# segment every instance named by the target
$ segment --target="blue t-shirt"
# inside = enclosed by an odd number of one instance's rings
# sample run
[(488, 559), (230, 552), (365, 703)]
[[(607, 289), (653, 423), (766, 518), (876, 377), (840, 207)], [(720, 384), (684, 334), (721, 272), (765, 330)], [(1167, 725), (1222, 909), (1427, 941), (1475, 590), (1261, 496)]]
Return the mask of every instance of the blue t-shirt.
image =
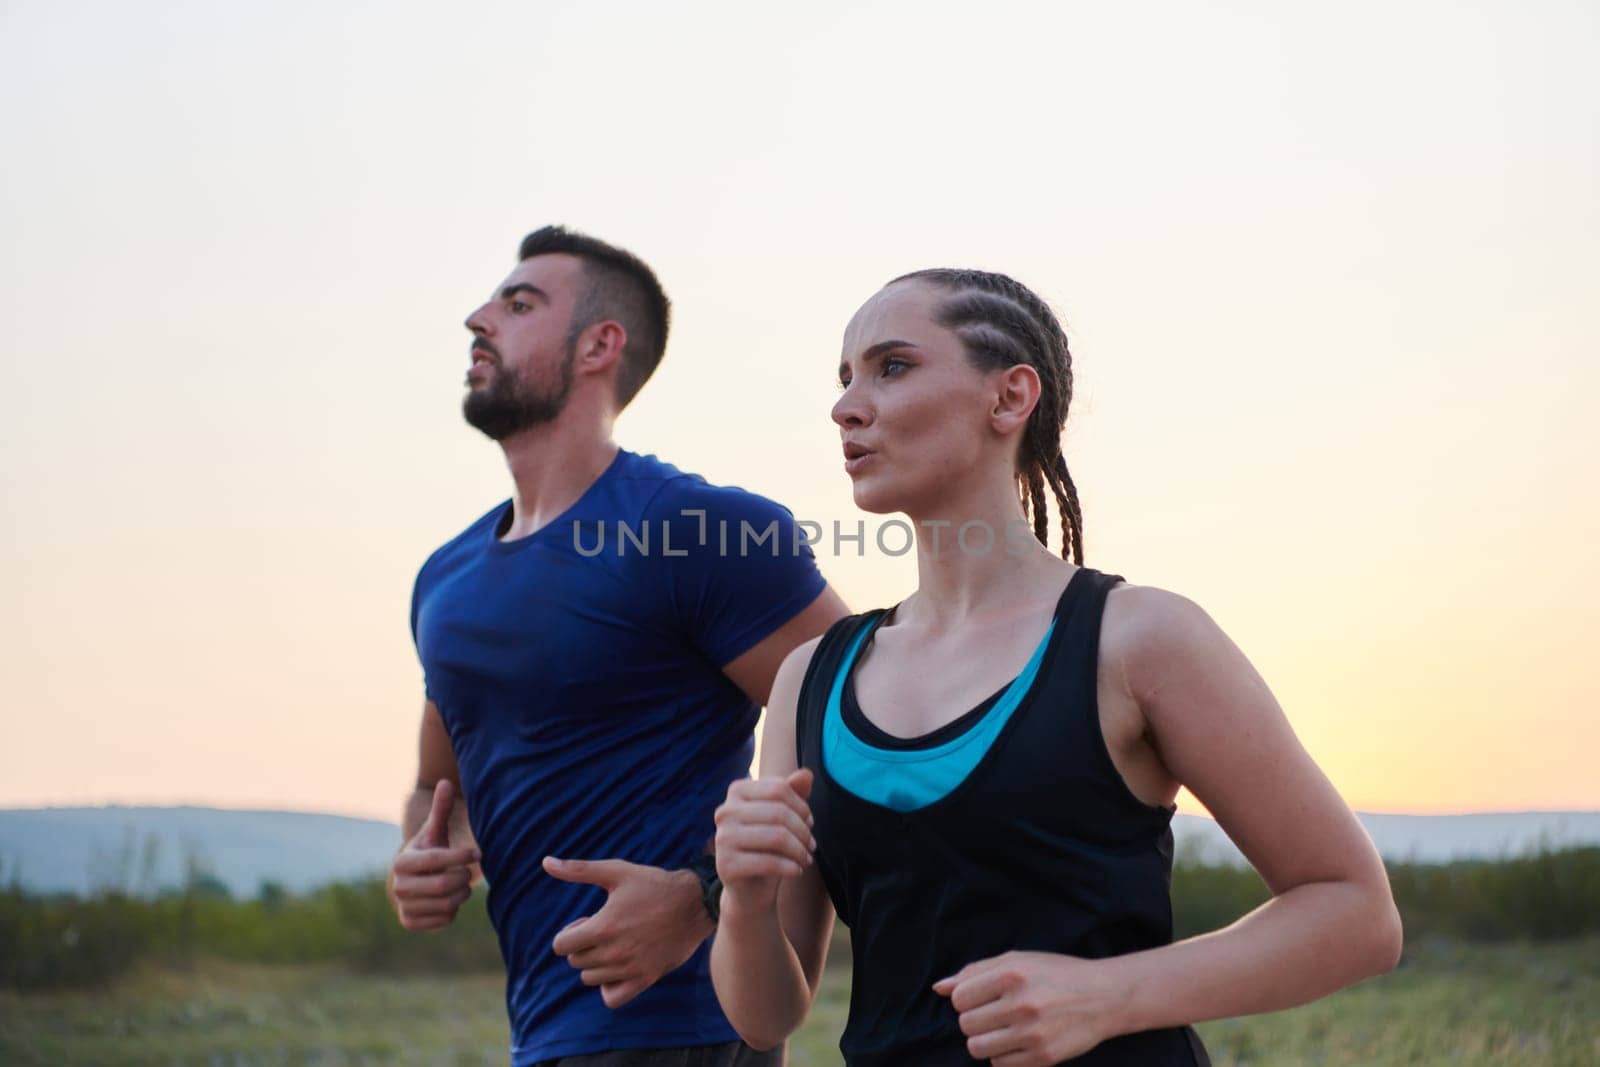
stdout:
[(749, 773), (758, 707), (719, 670), (777, 629), (821, 594), (825, 584), (787, 509), (741, 489), (717, 487), (655, 458), (623, 451), (568, 511), (530, 536), (508, 543), (496, 537), (509, 523), (511, 503), (500, 504), (431, 556), (418, 574), (410, 615), (428, 696), (439, 709), (454, 749), (473, 831), (482, 849), (489, 910), (507, 967), (513, 1065), (614, 1049), (687, 1046), (735, 1040), (709, 980), (709, 947), (615, 1012), (550, 946), (562, 926), (603, 906), (604, 890), (555, 880), (542, 871), (541, 858), (607, 859), (678, 869), (703, 854), (714, 831), (712, 816), (731, 781)]

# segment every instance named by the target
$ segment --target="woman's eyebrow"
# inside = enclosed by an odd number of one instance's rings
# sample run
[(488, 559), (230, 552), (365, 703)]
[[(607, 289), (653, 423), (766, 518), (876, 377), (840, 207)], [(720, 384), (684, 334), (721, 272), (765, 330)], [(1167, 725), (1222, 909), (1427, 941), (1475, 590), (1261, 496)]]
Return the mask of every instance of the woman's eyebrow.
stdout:
[(879, 357), (889, 351), (900, 348), (916, 348), (915, 344), (906, 340), (891, 339), (878, 342), (868, 348), (862, 355), (863, 362), (867, 362)]
[[(890, 339), (875, 343), (867, 348), (860, 357), (863, 363), (868, 363), (890, 351), (905, 348), (914, 349), (918, 346), (911, 342), (897, 339)], [(839, 373), (841, 378), (848, 370), (848, 363), (842, 359), (839, 366)]]

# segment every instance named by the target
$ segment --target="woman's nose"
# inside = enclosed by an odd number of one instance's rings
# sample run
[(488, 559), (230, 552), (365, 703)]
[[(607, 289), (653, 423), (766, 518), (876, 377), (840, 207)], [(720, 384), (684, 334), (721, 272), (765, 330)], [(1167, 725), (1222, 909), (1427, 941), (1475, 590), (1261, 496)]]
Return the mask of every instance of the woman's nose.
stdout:
[(870, 408), (863, 400), (860, 393), (847, 386), (844, 392), (835, 403), (831, 411), (831, 419), (841, 427), (857, 427), (867, 425), (870, 421)]

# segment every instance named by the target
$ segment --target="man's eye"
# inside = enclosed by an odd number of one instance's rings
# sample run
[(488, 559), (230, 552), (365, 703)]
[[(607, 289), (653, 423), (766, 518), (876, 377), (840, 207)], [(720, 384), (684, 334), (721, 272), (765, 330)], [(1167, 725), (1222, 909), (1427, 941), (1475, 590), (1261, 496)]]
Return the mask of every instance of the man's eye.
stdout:
[(527, 310), (531, 310), (531, 306), (523, 302), (513, 300), (510, 306), (512, 311), (519, 314)]

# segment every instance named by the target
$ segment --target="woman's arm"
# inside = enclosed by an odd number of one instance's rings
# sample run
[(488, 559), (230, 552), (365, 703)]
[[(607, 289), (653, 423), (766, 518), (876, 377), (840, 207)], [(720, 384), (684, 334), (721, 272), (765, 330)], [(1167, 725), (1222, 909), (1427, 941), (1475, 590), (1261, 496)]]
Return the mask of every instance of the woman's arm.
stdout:
[(1299, 741), (1264, 681), (1214, 621), (1193, 602), (1160, 589), (1130, 588), (1113, 595), (1121, 611), (1107, 610), (1106, 636), (1127, 688), (1146, 718), (1152, 743), (1165, 766), (1203, 803), (1260, 874), (1274, 897), (1226, 929), (1162, 949), (1160, 959), (1126, 960), (1114, 966), (1130, 990), (1128, 1031), (1285, 1008), (1309, 1001), (1396, 966), (1403, 936), (1384, 866), (1367, 833)]
[(1267, 883), (1274, 897), (1225, 929), (1163, 947), (1094, 962), (1039, 953), (1014, 953), (973, 964), (936, 987), (952, 997), (973, 1055), (1008, 1067), (1057, 1062), (1117, 1034), (1292, 1007), (1394, 967), (1401, 948), (1401, 928), (1382, 862), (1365, 831), (1299, 742), (1262, 678), (1208, 615), (1190, 601), (1158, 589), (1127, 586), (1112, 592), (1102, 626), (1101, 661), (1116, 670), (1145, 720), (1148, 738), (1165, 767), (1203, 802)]
[(718, 998), (732, 1026), (748, 1044), (759, 1049), (775, 1047), (803, 1022), (819, 984), (831, 932), (834, 911), (813, 861), (809, 811), (810, 771), (797, 770), (795, 712), (800, 686), (818, 640), (798, 647), (783, 663), (774, 682), (762, 737), (761, 778), (734, 782), (717, 814), (716, 858), (723, 889), (720, 919), (712, 950), (711, 971)]

